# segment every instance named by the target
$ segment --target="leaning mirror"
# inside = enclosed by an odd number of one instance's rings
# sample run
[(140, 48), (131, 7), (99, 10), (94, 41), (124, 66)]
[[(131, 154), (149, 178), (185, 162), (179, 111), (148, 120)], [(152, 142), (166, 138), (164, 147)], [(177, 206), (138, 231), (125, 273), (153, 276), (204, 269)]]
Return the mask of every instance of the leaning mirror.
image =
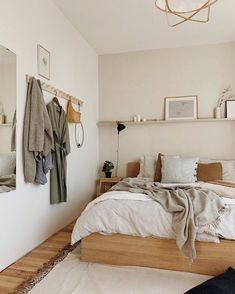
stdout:
[(3, 193), (13, 191), (16, 189), (16, 133), (15, 135), (16, 127), (16, 55), (8, 49), (0, 45), (0, 193)]

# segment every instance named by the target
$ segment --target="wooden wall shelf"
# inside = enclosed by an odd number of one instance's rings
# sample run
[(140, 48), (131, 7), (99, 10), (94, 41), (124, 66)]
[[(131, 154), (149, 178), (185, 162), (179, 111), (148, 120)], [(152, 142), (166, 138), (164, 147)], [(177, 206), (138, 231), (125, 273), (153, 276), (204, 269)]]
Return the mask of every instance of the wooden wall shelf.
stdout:
[[(211, 122), (235, 122), (235, 118), (231, 119), (227, 118), (216, 119), (212, 118), (198, 118), (200, 119), (186, 120), (164, 120), (156, 119), (148, 120), (145, 122), (137, 122), (121, 120), (123, 121), (120, 121), (126, 125), (146, 125), (159, 124), (186, 123), (192, 123)], [(116, 125), (116, 121), (100, 121), (96, 124), (100, 127), (110, 126), (114, 126)]]
[(0, 127), (11, 127), (12, 125), (12, 123), (9, 123), (5, 124), (0, 124)]

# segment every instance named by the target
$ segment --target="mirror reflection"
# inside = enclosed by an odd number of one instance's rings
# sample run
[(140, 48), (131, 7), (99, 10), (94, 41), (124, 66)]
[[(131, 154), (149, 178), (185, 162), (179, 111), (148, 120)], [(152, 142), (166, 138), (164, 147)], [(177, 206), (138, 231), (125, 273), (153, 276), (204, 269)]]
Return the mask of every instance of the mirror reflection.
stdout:
[(0, 45), (0, 193), (10, 192), (16, 189), (16, 136), (15, 132), (16, 128), (16, 55), (8, 49)]

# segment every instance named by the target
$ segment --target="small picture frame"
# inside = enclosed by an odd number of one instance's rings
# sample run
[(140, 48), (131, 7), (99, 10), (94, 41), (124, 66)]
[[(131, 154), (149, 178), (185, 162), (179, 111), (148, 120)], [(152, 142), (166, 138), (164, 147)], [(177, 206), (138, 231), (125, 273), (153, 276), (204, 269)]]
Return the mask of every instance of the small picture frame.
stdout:
[(227, 100), (226, 103), (225, 108), (226, 106), (226, 118), (235, 118), (235, 100)]
[(37, 55), (38, 73), (39, 75), (49, 80), (50, 80), (50, 52), (46, 49), (40, 45), (38, 45), (37, 48)]
[(166, 97), (165, 100), (165, 120), (190, 120), (197, 119), (198, 117), (198, 96), (178, 96), (174, 97)]

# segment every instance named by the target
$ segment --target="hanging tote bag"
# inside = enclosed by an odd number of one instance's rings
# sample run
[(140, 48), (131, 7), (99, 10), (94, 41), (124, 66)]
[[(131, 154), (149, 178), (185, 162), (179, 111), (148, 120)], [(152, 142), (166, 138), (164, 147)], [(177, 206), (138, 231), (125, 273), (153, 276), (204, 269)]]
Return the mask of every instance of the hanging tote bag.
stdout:
[[(67, 121), (75, 124), (75, 139), (76, 145), (79, 149), (80, 148), (83, 146), (84, 140), (84, 130), (83, 125), (81, 121), (81, 113), (82, 112), (74, 110), (72, 103), (71, 98), (70, 98), (67, 105)], [(79, 124), (80, 124), (81, 130), (81, 132), (77, 131), (79, 130), (77, 129)], [(80, 132), (81, 134), (81, 143), (80, 140)], [(80, 110), (80, 104), (79, 106), (79, 110)]]
[(70, 98), (67, 105), (67, 121), (71, 123), (81, 123), (81, 112), (79, 111), (75, 111), (72, 104), (71, 98)]

